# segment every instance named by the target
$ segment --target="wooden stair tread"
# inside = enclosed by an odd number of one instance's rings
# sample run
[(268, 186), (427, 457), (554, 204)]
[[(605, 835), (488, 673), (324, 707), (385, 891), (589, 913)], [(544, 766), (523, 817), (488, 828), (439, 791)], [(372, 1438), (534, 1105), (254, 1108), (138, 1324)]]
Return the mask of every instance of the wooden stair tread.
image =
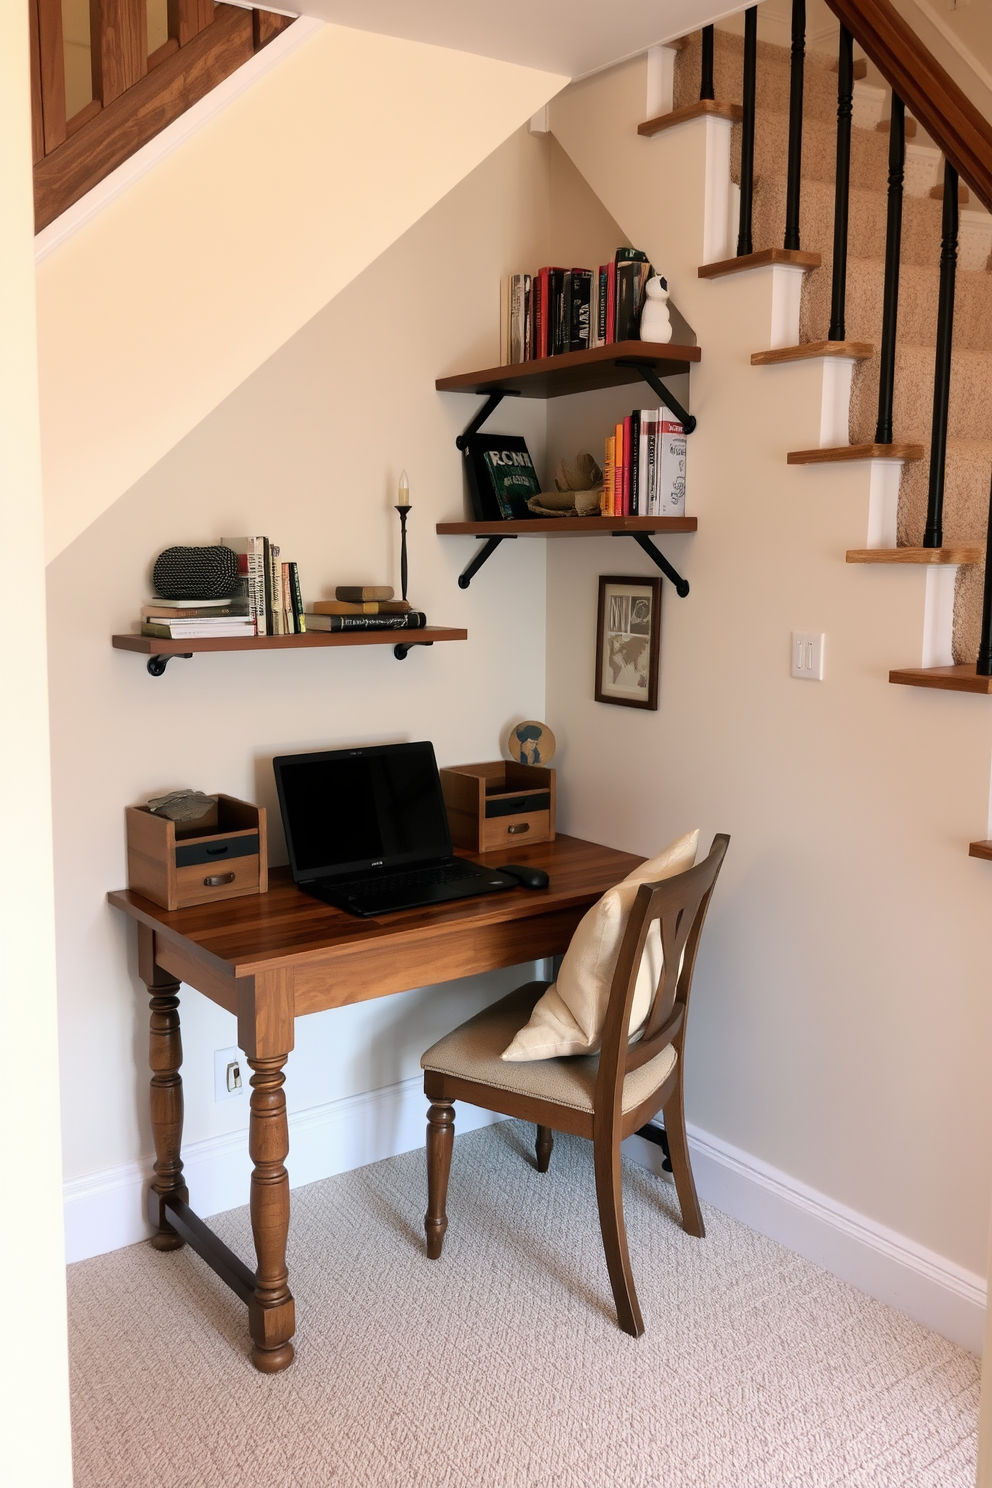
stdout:
[(875, 349), (872, 344), (850, 341), (833, 341), (825, 340), (751, 353), (751, 364), (755, 366), (783, 363), (828, 356), (849, 358), (860, 361), (869, 360), (874, 354)]
[(699, 278), (713, 278), (771, 265), (786, 265), (808, 269), (821, 267), (821, 254), (802, 250), (789, 250), (782, 248), (767, 248), (756, 252), (700, 266), (697, 271)]
[(924, 459), (924, 446), (917, 444), (893, 444), (889, 445), (866, 444), (862, 445), (821, 448), (788, 452), (786, 463), (800, 465), (871, 459), (895, 459), (907, 461), (916, 461)]
[[(867, 75), (867, 58), (855, 58), (853, 61), (853, 77), (855, 81), (864, 79)], [(838, 72), (838, 62), (835, 57), (827, 65), (827, 70), (835, 74)]]
[(992, 678), (976, 674), (974, 663), (941, 667), (899, 669), (890, 671), (889, 676), (890, 683), (946, 690), (953, 690), (992, 696)]
[[(970, 194), (967, 186), (959, 182), (958, 191), (958, 202), (959, 206), (965, 206), (969, 204), (970, 198)], [(929, 194), (930, 198), (939, 201), (943, 201), (944, 195), (944, 186), (942, 182), (931, 187)]]
[[(917, 119), (907, 115), (904, 120), (904, 139), (909, 140), (915, 138), (918, 128)], [(876, 125), (876, 131), (884, 133), (891, 133), (891, 119), (887, 118), (879, 121)]]
[(980, 562), (983, 555), (982, 546), (960, 544), (932, 548), (905, 546), (904, 547), (848, 550), (846, 556), (847, 563), (879, 564), (966, 565)]
[(992, 860), (992, 841), (986, 839), (973, 842), (969, 844), (969, 856), (983, 859)]
[(738, 123), (743, 117), (742, 105), (731, 103), (724, 103), (712, 100), (700, 100), (695, 103), (669, 112), (638, 124), (637, 133), (643, 136), (652, 136), (681, 123), (702, 117), (718, 117)]

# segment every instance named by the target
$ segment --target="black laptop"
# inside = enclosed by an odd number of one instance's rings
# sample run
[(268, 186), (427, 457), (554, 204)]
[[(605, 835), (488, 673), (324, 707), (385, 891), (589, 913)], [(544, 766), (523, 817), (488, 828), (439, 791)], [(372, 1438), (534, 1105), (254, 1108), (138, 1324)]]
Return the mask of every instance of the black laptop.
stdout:
[(293, 878), (300, 889), (325, 902), (365, 917), (518, 887), (516, 878), (454, 856), (433, 746), (429, 741), (308, 753), (274, 758), (273, 764)]

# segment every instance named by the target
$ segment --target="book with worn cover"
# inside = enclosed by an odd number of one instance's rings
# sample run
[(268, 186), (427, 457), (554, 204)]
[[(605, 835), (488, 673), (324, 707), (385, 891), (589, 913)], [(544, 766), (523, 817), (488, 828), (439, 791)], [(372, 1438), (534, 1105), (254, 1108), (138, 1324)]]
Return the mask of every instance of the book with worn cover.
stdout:
[(139, 617), (143, 620), (162, 620), (210, 618), (249, 617), (249, 607), (247, 599), (233, 599), (222, 605), (201, 605), (193, 601), (184, 607), (173, 603), (167, 606), (163, 601), (142, 606)]
[(394, 590), (392, 586), (378, 586), (372, 585), (358, 586), (338, 585), (335, 589), (336, 600), (354, 603), (362, 603), (368, 601), (387, 601), (394, 599)]
[(266, 558), (265, 549), (267, 541), (262, 535), (222, 539), (222, 544), (232, 549), (239, 557), (239, 570), (256, 624), (257, 633), (262, 636), (270, 632), (267, 621), (266, 590)]
[(630, 456), (629, 501), (624, 514), (641, 515), (639, 503), (639, 486), (641, 435), (641, 412), (635, 409), (630, 416)]
[(591, 343), (591, 304), (592, 272), (587, 269), (570, 269), (564, 276), (563, 351), (578, 351), (588, 349)]
[(142, 635), (168, 639), (187, 639), (211, 637), (230, 637), (253, 636), (256, 632), (255, 623), (249, 618), (232, 617), (215, 621), (204, 620), (146, 621), (141, 624), (140, 631)]
[(413, 609), (411, 603), (405, 600), (369, 601), (358, 603), (335, 600), (323, 600), (312, 603), (311, 612), (319, 614), (403, 614)]
[(520, 436), (478, 433), (468, 439), (466, 451), (466, 466), (474, 517), (478, 521), (495, 521), (509, 519), (527, 519), (533, 515), (527, 506), (528, 497), (539, 494), (541, 485), (524, 439)]
[(427, 618), (424, 612), (412, 610), (402, 614), (378, 615), (342, 615), (307, 612), (308, 629), (314, 631), (332, 631), (418, 629), (426, 626)]
[(289, 565), (290, 572), (291, 594), (296, 633), (300, 634), (306, 631), (305, 615), (300, 582), (298, 566), (295, 561), (291, 561)]

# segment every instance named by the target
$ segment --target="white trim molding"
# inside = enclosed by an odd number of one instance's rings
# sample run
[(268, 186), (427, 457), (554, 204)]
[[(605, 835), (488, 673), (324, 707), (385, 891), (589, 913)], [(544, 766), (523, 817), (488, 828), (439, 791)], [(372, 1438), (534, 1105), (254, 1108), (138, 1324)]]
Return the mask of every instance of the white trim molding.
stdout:
[[(333, 1101), (289, 1115), (290, 1151), (288, 1162), (291, 1189), (424, 1146), (427, 1108), (421, 1076), (390, 1086)], [(139, 1242), (153, 1233), (144, 1215), (144, 1193), (151, 1174), (151, 1157), (68, 1180), (62, 1185), (67, 1262), (78, 1261)], [(248, 1203), (250, 1169), (247, 1128), (183, 1146), (184, 1174), (196, 1212), (205, 1217)], [(457, 1130), (464, 1133), (506, 1118), (459, 1101)]]
[[(895, 1308), (977, 1355), (982, 1353), (986, 1294), (985, 1279), (715, 1136), (689, 1124), (688, 1129), (694, 1174), (701, 1199), (808, 1259), (867, 1294)], [(624, 1151), (642, 1166), (661, 1174), (661, 1149), (642, 1139), (630, 1138)]]
[(319, 19), (301, 16), (246, 62), (107, 176), (35, 236), (35, 265), (40, 263), (162, 160), (174, 151), (218, 113), (320, 30), (325, 23)]
[[(716, 1137), (689, 1126), (695, 1180), (703, 1200), (973, 1352), (981, 1353), (985, 1303), (984, 1279)], [(424, 1146), (426, 1105), (420, 1076), (381, 1089), (344, 1098), (290, 1115), (290, 1182), (294, 1188)], [(67, 1261), (78, 1261), (141, 1241), (152, 1232), (144, 1217), (144, 1191), (151, 1172), (151, 1158), (68, 1180), (63, 1188)], [(245, 1129), (187, 1145), (182, 1153), (194, 1208), (205, 1217), (247, 1202), (250, 1170)], [(660, 1148), (634, 1136), (624, 1144), (625, 1156), (662, 1176)], [(506, 1119), (502, 1116), (459, 1102), (457, 1130), (463, 1133)]]

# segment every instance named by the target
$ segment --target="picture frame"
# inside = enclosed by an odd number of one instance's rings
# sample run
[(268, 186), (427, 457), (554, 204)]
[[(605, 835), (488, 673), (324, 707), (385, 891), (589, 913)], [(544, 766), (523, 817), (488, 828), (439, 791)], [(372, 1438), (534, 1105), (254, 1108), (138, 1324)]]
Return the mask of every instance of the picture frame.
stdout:
[(662, 581), (660, 577), (618, 576), (599, 576), (598, 609), (595, 672), (595, 699), (599, 702), (656, 711), (658, 707), (658, 688), (660, 649), (660, 614)]

